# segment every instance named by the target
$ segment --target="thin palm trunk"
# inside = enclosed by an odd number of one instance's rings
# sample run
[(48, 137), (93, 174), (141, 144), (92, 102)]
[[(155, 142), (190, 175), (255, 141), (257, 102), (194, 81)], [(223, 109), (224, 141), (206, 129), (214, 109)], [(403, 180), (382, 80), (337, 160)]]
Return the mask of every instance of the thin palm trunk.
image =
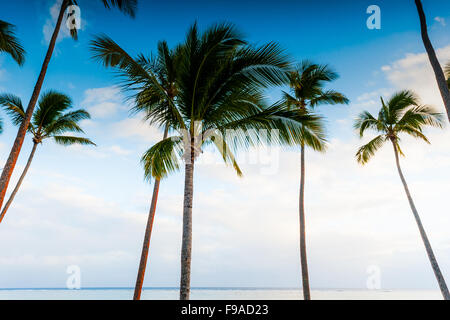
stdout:
[(442, 274), (425, 231), (418, 213), (410, 193), (405, 179), (401, 170), (397, 147), (396, 143), (392, 140), (395, 155), (398, 172), (406, 193), (410, 206), (419, 229), (421, 237), (424, 243), (428, 257), (439, 285), (441, 292), (445, 300), (450, 300), (450, 294), (444, 278)]
[(185, 182), (184, 197), (183, 220), (182, 251), (181, 249), (181, 268), (180, 291), (180, 300), (189, 300), (190, 294), (191, 259), (192, 245), (192, 221), (193, 187), (194, 163), (194, 159), (195, 155), (194, 150), (194, 141), (191, 137), (190, 159), (186, 159), (185, 170)]
[(28, 171), (34, 156), (38, 144), (34, 142), (34, 144), (26, 165), (14, 189), (10, 197), (1, 212), (0, 217), (0, 224), (2, 220), (15, 197), (26, 175)]
[(435, 75), (440, 92), (446, 109), (449, 120), (450, 120), (450, 94), (445, 76), (434, 49), (428, 35), (426, 20), (426, 18), (421, 1), (422, 0), (415, 0), (415, 2), (418, 12), (420, 20), (421, 30), (422, 39)]
[[(153, 225), (155, 214), (158, 196), (160, 183), (160, 179), (156, 179), (155, 181), (152, 198), (144, 239), (139, 268), (135, 287), (134, 296), (133, 300), (140, 300), (143, 284), (147, 262), (150, 243)], [(167, 138), (168, 134), (168, 126), (166, 126), (164, 133), (163, 140)]]
[(67, 1), (63, 0), (57, 22), (49, 45), (47, 53), (45, 58), (36, 84), (26, 111), (24, 119), (20, 126), (13, 146), (0, 178), (0, 207), (2, 206), (11, 177), (23, 144), (24, 139), (36, 104), (44, 81), (48, 66), (52, 56), (63, 19), (65, 10), (67, 6)]
[(304, 300), (310, 300), (310, 292), (309, 281), (307, 260), (306, 243), (305, 219), (304, 200), (305, 178), (305, 147), (303, 143), (301, 146), (301, 175), (300, 184), (299, 207), (300, 235), (300, 254), (301, 264), (302, 280), (302, 284)]

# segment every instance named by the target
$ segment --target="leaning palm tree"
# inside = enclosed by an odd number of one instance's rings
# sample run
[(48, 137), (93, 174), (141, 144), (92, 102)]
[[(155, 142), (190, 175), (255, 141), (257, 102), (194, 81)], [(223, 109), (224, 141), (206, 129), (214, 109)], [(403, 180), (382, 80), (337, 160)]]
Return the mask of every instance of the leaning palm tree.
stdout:
[[(129, 54), (110, 38), (106, 36), (99, 36), (91, 42), (91, 48), (94, 53), (94, 58), (98, 60), (106, 67), (113, 67), (119, 79), (122, 88), (129, 96), (133, 102), (132, 113), (144, 112), (145, 118), (151, 125), (157, 118), (155, 115), (156, 110), (170, 110), (170, 106), (173, 102), (177, 94), (176, 82), (178, 69), (177, 64), (177, 60), (178, 54), (177, 50), (170, 50), (166, 42), (164, 41), (158, 43), (158, 55), (155, 57), (147, 57), (143, 54), (139, 54), (137, 57), (133, 58)], [(135, 287), (134, 300), (140, 300), (148, 257), (149, 249), (157, 203), (160, 183), (162, 176), (154, 175), (155, 179), (152, 198), (144, 238), (139, 267)], [(168, 137), (169, 123), (161, 122), (164, 128), (163, 140)], [(148, 181), (152, 178), (148, 167), (145, 167), (145, 176)]]
[(426, 18), (421, 0), (414, 0), (418, 11), (420, 22), (422, 39), (430, 61), (432, 67), (435, 74), (436, 80), (442, 97), (447, 113), (448, 118), (450, 121), (450, 91), (448, 87), (448, 83), (445, 78), (441, 65), (436, 55), (436, 53), (429, 38), (427, 26)]
[[(41, 70), (29, 102), (22, 122), (19, 127), (17, 135), (0, 178), (0, 207), (2, 206), (11, 176), (12, 174), (23, 144), (24, 139), (34, 111), (36, 103), (37, 103), (47, 70), (50, 61), (55, 47), (56, 42), (67, 8), (72, 5), (77, 5), (77, 0), (62, 0), (60, 9), (54, 31), (52, 35), (44, 61), (42, 65)], [(100, 0), (107, 9), (116, 7), (124, 13), (134, 17), (137, 5), (137, 0)], [(77, 29), (71, 29), (71, 34), (74, 39), (77, 39)], [(66, 16), (71, 17), (74, 12), (68, 12)]]
[[(178, 92), (175, 101), (171, 101), (167, 108), (153, 108), (149, 111), (156, 124), (168, 125), (173, 135), (157, 143), (146, 152), (143, 159), (146, 169), (151, 176), (162, 177), (180, 168), (184, 161), (185, 176), (181, 262), (180, 300), (189, 300), (190, 291), (192, 236), (193, 177), (196, 159), (200, 156), (205, 145), (214, 145), (226, 163), (231, 165), (240, 177), (242, 173), (235, 159), (234, 152), (240, 147), (249, 147), (263, 142), (273, 144), (299, 144), (303, 133), (306, 132), (318, 145), (324, 140), (320, 118), (314, 115), (286, 110), (282, 102), (269, 106), (265, 104), (261, 90), (266, 87), (287, 83), (287, 70), (289, 63), (277, 44), (271, 43), (258, 47), (249, 46), (233, 26), (226, 24), (216, 25), (207, 29), (203, 34), (199, 33), (196, 23), (189, 30), (185, 41), (180, 48), (177, 83)], [(277, 129), (276, 134), (272, 132), (266, 142), (259, 134), (246, 134), (247, 130), (259, 130)]]
[[(287, 108), (309, 113), (317, 106), (325, 104), (347, 104), (349, 100), (342, 94), (333, 90), (325, 90), (324, 86), (328, 83), (337, 79), (338, 75), (327, 66), (315, 64), (304, 59), (299, 65), (296, 70), (291, 72), (289, 77), (291, 93), (284, 92), (284, 98)], [(310, 300), (310, 291), (308, 270), (306, 246), (305, 216), (304, 203), (305, 175), (305, 147), (309, 146), (319, 151), (324, 151), (325, 147), (323, 143), (315, 145), (316, 141), (305, 135), (301, 143), (301, 173), (300, 184), (299, 207), (300, 235), (300, 255), (302, 278), (303, 295), (305, 300)]]
[(443, 124), (443, 115), (439, 113), (429, 106), (421, 105), (416, 95), (410, 91), (402, 91), (393, 95), (387, 103), (381, 97), (381, 108), (377, 119), (366, 111), (360, 114), (353, 127), (358, 130), (361, 138), (368, 128), (380, 134), (359, 149), (356, 155), (358, 162), (365, 165), (385, 142), (391, 142), (393, 147), (398, 172), (407, 196), (412, 211), (420, 232), (429, 259), (443, 296), (445, 300), (450, 300), (450, 294), (421, 221), (400, 166), (399, 155), (404, 155), (399, 146), (400, 141), (399, 134), (407, 134), (415, 138), (421, 139), (428, 143), (431, 143), (423, 133), (424, 127), (429, 126), (442, 128)]
[(0, 52), (8, 53), (21, 67), (25, 61), (25, 51), (23, 47), (20, 43), (16, 36), (14, 31), (15, 27), (11, 24), (4, 21), (0, 20)]
[[(65, 146), (74, 144), (91, 145), (95, 145), (92, 141), (86, 138), (66, 135), (66, 133), (84, 133), (79, 125), (79, 121), (90, 118), (89, 113), (82, 109), (72, 111), (72, 101), (67, 95), (53, 91), (48, 91), (41, 96), (36, 110), (33, 115), (32, 120), (28, 128), (28, 132), (32, 134), (33, 140), (33, 147), (25, 167), (8, 201), (7, 201), (0, 214), (0, 224), (15, 197), (31, 164), (38, 145), (47, 139), (52, 139), (57, 143)], [(10, 94), (5, 94), (0, 96), (0, 105), (4, 107), (6, 112), (11, 118), (14, 125), (19, 126), (25, 116), (25, 111), (20, 98)]]

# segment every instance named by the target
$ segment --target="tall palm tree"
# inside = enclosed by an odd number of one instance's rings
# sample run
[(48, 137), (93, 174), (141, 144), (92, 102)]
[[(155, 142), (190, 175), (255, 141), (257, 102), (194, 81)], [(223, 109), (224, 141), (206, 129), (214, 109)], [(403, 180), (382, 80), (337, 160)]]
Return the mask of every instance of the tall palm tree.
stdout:
[(25, 51), (23, 47), (20, 43), (16, 36), (14, 31), (15, 27), (11, 24), (4, 21), (0, 20), (0, 52), (8, 53), (21, 67), (25, 61)]
[(447, 82), (444, 75), (443, 71), (431, 42), (428, 34), (426, 18), (421, 0), (414, 0), (418, 11), (420, 22), (422, 39), (435, 75), (440, 92), (447, 112), (448, 118), (450, 122), (450, 93)]
[[(74, 144), (91, 145), (95, 145), (92, 141), (86, 138), (66, 135), (66, 133), (84, 133), (79, 125), (79, 121), (90, 118), (89, 113), (82, 109), (72, 111), (72, 100), (67, 95), (53, 91), (48, 91), (41, 96), (36, 110), (33, 115), (28, 131), (33, 137), (33, 147), (25, 167), (8, 201), (7, 201), (0, 214), (0, 224), (18, 191), (30, 166), (36, 151), (38, 145), (47, 139), (52, 139), (57, 143), (65, 146)], [(9, 115), (14, 125), (19, 126), (25, 116), (25, 111), (20, 98), (10, 94), (5, 94), (0, 96), (0, 105), (4, 107), (6, 111)]]
[[(308, 113), (312, 111), (316, 106), (326, 104), (347, 104), (349, 100), (341, 93), (333, 90), (325, 90), (324, 85), (337, 79), (338, 75), (326, 65), (321, 65), (315, 64), (307, 60), (303, 60), (298, 66), (296, 70), (290, 73), (289, 78), (291, 93), (284, 92), (284, 99), (288, 108)], [(305, 177), (305, 147), (309, 146), (318, 151), (324, 151), (325, 147), (324, 143), (316, 144), (315, 140), (310, 138), (308, 135), (304, 135), (301, 145), (301, 172), (299, 202), (300, 240), (300, 254), (303, 290), (304, 300), (310, 300), (310, 291), (308, 270), (306, 244), (306, 231), (304, 203)]]
[[(19, 127), (17, 135), (4, 168), (0, 177), (0, 207), (2, 206), (8, 185), (16, 163), (33, 113), (44, 81), (48, 66), (54, 50), (57, 38), (61, 28), (66, 9), (71, 5), (77, 5), (77, 0), (62, 0), (60, 9), (54, 31), (52, 35), (44, 61), (42, 65), (41, 70), (29, 102), (22, 122)], [(134, 17), (137, 5), (137, 0), (100, 0), (107, 9), (116, 7), (124, 13)], [(77, 39), (77, 33), (76, 29), (71, 29), (72, 38)], [(68, 17), (72, 15), (72, 13), (67, 13)]]
[[(99, 36), (91, 42), (91, 48), (94, 53), (94, 58), (98, 60), (107, 67), (113, 67), (116, 71), (119, 78), (123, 90), (127, 93), (131, 92), (130, 98), (134, 101), (133, 113), (141, 112), (145, 112), (145, 119), (152, 125), (158, 118), (155, 114), (156, 110), (170, 110), (170, 105), (174, 100), (177, 94), (176, 80), (178, 68), (176, 64), (178, 55), (177, 50), (170, 50), (166, 42), (164, 41), (158, 43), (158, 54), (156, 58), (148, 57), (140, 53), (137, 57), (133, 58), (115, 42), (107, 36)], [(134, 300), (140, 300), (147, 262), (152, 231), (159, 191), (160, 181), (163, 177), (162, 175), (155, 175), (155, 180), (149, 214), (147, 221), (137, 278), (135, 286)], [(164, 131), (163, 140), (168, 137), (169, 123), (161, 121)], [(145, 167), (145, 176), (149, 181), (152, 177), (148, 167)]]
[[(226, 163), (232, 165), (238, 175), (243, 175), (232, 153), (240, 147), (248, 147), (263, 142), (275, 144), (299, 144), (304, 131), (318, 144), (324, 140), (320, 118), (314, 115), (290, 111), (285, 108), (283, 102), (269, 106), (265, 104), (261, 90), (266, 87), (287, 83), (287, 70), (289, 63), (277, 44), (271, 43), (258, 47), (250, 46), (232, 25), (224, 24), (214, 25), (200, 35), (196, 23), (189, 30), (185, 40), (180, 49), (177, 83), (178, 92), (175, 101), (171, 101), (169, 108), (153, 108), (150, 112), (156, 123), (167, 124), (174, 135), (162, 140), (149, 149), (144, 156), (143, 160), (148, 171), (152, 176), (161, 177), (180, 168), (184, 161), (185, 175), (181, 263), (180, 300), (188, 300), (190, 295), (191, 256), (192, 250), (192, 224), (193, 182), (195, 163), (204, 145), (211, 144), (215, 146)], [(269, 141), (265, 141), (258, 135), (248, 135), (244, 132), (250, 129), (278, 129), (278, 135), (271, 133)]]
[(393, 147), (398, 172), (415, 219), (429, 259), (443, 296), (445, 300), (450, 300), (450, 295), (447, 286), (438, 264), (414, 203), (400, 166), (399, 155), (404, 155), (399, 146), (400, 141), (399, 134), (407, 134), (415, 138), (421, 139), (428, 143), (431, 143), (423, 133), (423, 129), (427, 126), (437, 127), (441, 128), (443, 125), (443, 115), (434, 110), (432, 107), (420, 104), (418, 97), (412, 91), (402, 91), (393, 95), (387, 103), (381, 97), (381, 108), (377, 119), (366, 111), (362, 112), (356, 120), (354, 125), (355, 129), (359, 130), (360, 137), (363, 137), (366, 130), (370, 129), (380, 134), (363, 146), (358, 151), (356, 155), (358, 163), (364, 164), (368, 162), (378, 149), (386, 142), (391, 142)]

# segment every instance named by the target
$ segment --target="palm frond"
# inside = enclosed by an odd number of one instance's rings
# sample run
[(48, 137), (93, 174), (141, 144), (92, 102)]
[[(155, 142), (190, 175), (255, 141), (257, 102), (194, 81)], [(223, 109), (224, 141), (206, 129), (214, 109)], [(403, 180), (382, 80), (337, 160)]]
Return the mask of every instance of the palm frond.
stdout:
[(380, 135), (361, 147), (360, 148), (357, 153), (356, 156), (358, 162), (363, 165), (367, 163), (376, 152), (379, 148), (381, 148), (385, 141), (386, 141), (386, 137), (384, 135)]
[(413, 92), (409, 90), (404, 90), (394, 94), (387, 103), (387, 107), (388, 111), (387, 120), (389, 124), (395, 124), (406, 110), (411, 107), (415, 106), (419, 106), (419, 99), (417, 95)]
[(1, 95), (0, 96), (0, 105), (4, 107), (5, 111), (9, 116), (10, 117), (13, 124), (17, 126), (21, 124), (25, 116), (25, 111), (23, 107), (22, 102), (20, 98), (14, 95), (10, 94), (3, 94)]
[(101, 0), (103, 4), (107, 9), (111, 9), (112, 7), (116, 7), (121, 11), (126, 14), (134, 18), (136, 14), (138, 1), (136, 0)]
[(141, 160), (141, 162), (144, 168), (144, 176), (148, 181), (152, 178), (161, 179), (178, 170), (180, 166), (179, 154), (182, 152), (183, 143), (181, 137), (169, 137), (169, 138), (162, 140), (154, 145), (146, 151)]
[(347, 104), (349, 103), (349, 99), (344, 95), (334, 90), (327, 90), (322, 93), (322, 94), (311, 99), (309, 104), (312, 108), (313, 107), (324, 104), (328, 104), (332, 105), (339, 104)]
[(96, 144), (89, 139), (88, 138), (69, 136), (51, 136), (54, 140), (57, 143), (61, 145), (67, 146), (75, 144), (86, 145), (92, 145), (96, 146)]
[(91, 49), (94, 54), (93, 58), (99, 61), (106, 67), (113, 67), (117, 73), (121, 87), (125, 91), (129, 91), (133, 92), (130, 97), (135, 102), (131, 113), (145, 112), (149, 119), (161, 125), (165, 125), (164, 121), (169, 115), (172, 120), (172, 126), (176, 123), (182, 127), (184, 126), (184, 121), (173, 99), (160, 81), (161, 77), (160, 68), (157, 63), (153, 58), (146, 58), (143, 54), (139, 55), (137, 59), (132, 58), (129, 54), (110, 38), (104, 34), (96, 37), (91, 43)]
[(360, 137), (363, 137), (364, 133), (367, 129), (371, 129), (377, 131), (381, 131), (381, 132), (385, 131), (384, 124), (367, 111), (363, 111), (356, 119), (354, 124), (354, 128), (355, 130), (359, 130), (359, 133)]
[(21, 67), (25, 61), (25, 51), (23, 47), (18, 39), (15, 34), (15, 26), (11, 24), (4, 21), (0, 20), (0, 52), (8, 53)]
[(444, 126), (445, 122), (443, 114), (439, 112), (430, 106), (425, 105), (423, 106), (416, 106), (411, 108), (406, 111), (394, 126), (394, 130), (398, 131), (402, 131), (402, 128), (406, 126), (421, 130), (422, 126), (430, 126), (440, 128)]
[(50, 90), (41, 95), (39, 100), (38, 105), (33, 115), (32, 122), (36, 130), (45, 127), (57, 119), (65, 111), (72, 107), (72, 100), (68, 95), (52, 90)]

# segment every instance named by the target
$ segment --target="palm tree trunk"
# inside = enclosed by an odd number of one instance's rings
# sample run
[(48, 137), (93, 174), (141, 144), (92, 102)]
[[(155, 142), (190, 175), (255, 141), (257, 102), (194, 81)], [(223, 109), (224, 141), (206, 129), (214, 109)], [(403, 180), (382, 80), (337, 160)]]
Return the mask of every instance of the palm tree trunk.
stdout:
[(310, 293), (309, 280), (307, 260), (306, 243), (305, 220), (304, 200), (305, 178), (305, 147), (303, 143), (301, 146), (301, 177), (300, 184), (299, 207), (300, 233), (300, 254), (301, 264), (302, 280), (302, 284), (304, 300), (310, 300)]
[(0, 178), (0, 207), (2, 206), (6, 193), (8, 185), (21, 150), (26, 133), (36, 104), (43, 84), (49, 63), (53, 53), (64, 15), (65, 10), (67, 6), (67, 1), (63, 0), (57, 22), (49, 45), (47, 53), (45, 58), (36, 84), (26, 111), (24, 119), (20, 126), (13, 146)]
[(192, 247), (192, 215), (193, 193), (194, 158), (194, 138), (191, 139), (190, 162), (187, 158), (185, 166), (185, 182), (184, 197), (183, 220), (182, 251), (181, 249), (181, 268), (180, 291), (180, 300), (189, 300), (190, 294), (191, 257)]
[[(147, 262), (150, 243), (153, 225), (160, 184), (160, 179), (156, 179), (155, 181), (152, 198), (145, 234), (142, 250), (139, 268), (136, 282), (133, 300), (140, 300), (143, 284)], [(166, 126), (164, 133), (163, 139), (166, 139), (168, 135), (168, 126)]]
[(437, 82), (447, 113), (449, 119), (450, 121), (450, 94), (445, 76), (441, 66), (438, 60), (435, 52), (431, 42), (429, 38), (427, 29), (426, 18), (421, 1), (422, 0), (415, 0), (415, 2), (418, 12), (420, 20), (421, 30), (422, 39), (429, 58), (431, 64), (434, 71)]
[(34, 144), (26, 165), (10, 197), (1, 212), (0, 217), (0, 223), (1, 223), (6, 213), (17, 193), (27, 173), (32, 161), (38, 144), (35, 141)]
[(397, 146), (395, 142), (396, 141), (392, 141), (395, 155), (398, 172), (406, 193), (410, 206), (419, 229), (421, 237), (424, 243), (428, 257), (439, 285), (441, 292), (445, 300), (450, 300), (450, 294), (448, 289), (444, 278), (441, 272), (437, 261), (434, 254), (430, 243), (427, 236), (416, 208), (410, 193), (405, 179), (402, 172), (400, 165)]

